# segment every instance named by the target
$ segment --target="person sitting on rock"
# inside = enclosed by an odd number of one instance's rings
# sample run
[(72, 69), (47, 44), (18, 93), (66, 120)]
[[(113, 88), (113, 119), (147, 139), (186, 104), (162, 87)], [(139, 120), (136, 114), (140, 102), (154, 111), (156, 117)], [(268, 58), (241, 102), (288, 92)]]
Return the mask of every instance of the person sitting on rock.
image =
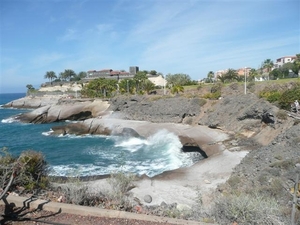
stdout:
[(294, 104), (296, 109), (296, 113), (300, 112), (299, 111), (299, 104), (298, 100), (295, 100)]

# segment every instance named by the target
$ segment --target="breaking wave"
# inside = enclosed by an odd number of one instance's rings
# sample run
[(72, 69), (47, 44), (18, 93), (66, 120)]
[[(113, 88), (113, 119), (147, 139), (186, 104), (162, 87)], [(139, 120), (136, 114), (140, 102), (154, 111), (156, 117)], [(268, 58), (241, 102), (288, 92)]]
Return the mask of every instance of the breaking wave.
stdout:
[(3, 119), (2, 118), (1, 123), (10, 123), (19, 122), (18, 118), (17, 120), (16, 117), (8, 117), (10, 118)]
[[(117, 137), (98, 137), (102, 140), (100, 145), (94, 144), (86, 147), (77, 155), (82, 159), (76, 163), (67, 163), (51, 166), (51, 175), (56, 176), (64, 176), (77, 175), (84, 176), (103, 175), (118, 171), (134, 173), (140, 175), (147, 174), (150, 178), (165, 171), (173, 170), (182, 167), (191, 166), (194, 162), (193, 158), (190, 154), (184, 153), (181, 150), (182, 145), (179, 139), (175, 134), (171, 133), (166, 130), (162, 130), (146, 139), (131, 137), (133, 138)], [(97, 137), (89, 136), (74, 136), (70, 137), (63, 136), (67, 139), (84, 139), (92, 137), (97, 141)], [(107, 142), (111, 144), (104, 145), (102, 144)]]

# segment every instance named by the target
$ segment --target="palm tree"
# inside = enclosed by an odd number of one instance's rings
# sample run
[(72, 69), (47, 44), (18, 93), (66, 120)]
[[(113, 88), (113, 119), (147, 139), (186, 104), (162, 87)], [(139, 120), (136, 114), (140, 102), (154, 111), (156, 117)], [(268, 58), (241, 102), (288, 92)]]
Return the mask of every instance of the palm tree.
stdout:
[(214, 81), (214, 72), (213, 71), (209, 71), (207, 75), (207, 79), (209, 83), (210, 83)]
[(232, 69), (228, 69), (228, 71), (224, 74), (223, 75), (218, 77), (223, 83), (228, 82), (233, 82), (234, 80), (238, 81), (239, 79), (238, 72), (237, 74), (236, 70)]
[(117, 82), (118, 84), (117, 80), (113, 79), (104, 79), (101, 87), (102, 88), (104, 97), (109, 96), (111, 96), (112, 92), (116, 90), (117, 88)]
[(256, 79), (254, 78), (259, 76), (259, 74), (257, 70), (253, 68), (251, 68), (249, 72), (248, 81), (252, 81)]
[(66, 69), (63, 73), (63, 75), (64, 79), (68, 80), (72, 79), (71, 78), (76, 76), (76, 74), (73, 70), (69, 69)]
[(177, 93), (175, 94), (179, 94), (179, 92), (184, 92), (184, 87), (180, 85), (173, 85), (171, 88), (171, 93), (173, 94)]
[(144, 89), (147, 93), (148, 94), (153, 90), (155, 89), (155, 84), (151, 82), (151, 81), (147, 79), (146, 81), (145, 79), (144, 85)]
[(147, 75), (146, 71), (141, 71), (137, 72), (133, 78), (135, 81), (136, 85), (136, 89), (139, 93), (143, 88), (141, 88), (143, 83), (144, 83), (144, 81), (148, 79), (147, 76)]
[(269, 74), (274, 65), (273, 61), (270, 59), (266, 59), (263, 63), (263, 65), (262, 65), (264, 69), (267, 69), (268, 77), (268, 81), (269, 79)]
[(227, 78), (223, 75), (218, 75), (217, 79), (218, 77), (218, 81), (219, 80), (223, 83), (225, 83), (226, 79)]
[(54, 71), (47, 71), (45, 75), (44, 76), (45, 79), (49, 79), (49, 80), (51, 83), (54, 78), (58, 78), (57, 77)]
[(296, 58), (293, 63), (294, 65), (293, 69), (292, 69), (295, 74), (298, 74), (299, 78), (300, 76), (300, 54), (296, 54)]

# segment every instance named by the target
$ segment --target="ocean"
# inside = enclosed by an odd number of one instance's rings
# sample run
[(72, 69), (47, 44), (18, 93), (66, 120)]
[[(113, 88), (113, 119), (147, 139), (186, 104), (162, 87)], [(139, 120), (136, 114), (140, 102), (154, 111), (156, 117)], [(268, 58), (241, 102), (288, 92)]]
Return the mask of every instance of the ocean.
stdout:
[[(129, 138), (113, 136), (90, 135), (78, 136), (73, 135), (59, 136), (54, 136), (50, 135), (51, 127), (58, 125), (58, 123), (46, 124), (25, 124), (13, 119), (18, 114), (29, 111), (29, 109), (17, 109), (0, 107), (0, 148), (6, 147), (12, 155), (17, 156), (22, 152), (28, 150), (33, 150), (44, 153), (43, 154), (50, 167), (49, 174), (53, 176), (93, 176), (110, 174), (117, 171), (130, 172), (139, 175), (145, 174), (152, 177), (165, 171), (177, 169), (177, 168), (191, 166), (195, 161), (192, 155), (180, 152), (181, 144), (176, 135), (165, 130), (160, 131), (147, 139), (137, 138)], [(25, 96), (25, 93), (15, 93), (13, 94), (0, 94), (0, 105)]]

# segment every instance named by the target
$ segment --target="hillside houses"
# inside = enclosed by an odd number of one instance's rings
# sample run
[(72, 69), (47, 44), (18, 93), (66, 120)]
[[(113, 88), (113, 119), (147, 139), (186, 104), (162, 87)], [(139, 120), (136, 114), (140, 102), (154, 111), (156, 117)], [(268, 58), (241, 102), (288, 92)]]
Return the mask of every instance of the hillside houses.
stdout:
[[(255, 81), (259, 81), (268, 80), (269, 76), (269, 71), (272, 71), (272, 70), (281, 68), (284, 64), (289, 63), (293, 63), (296, 59), (298, 57), (294, 56), (285, 56), (278, 58), (274, 63), (273, 61), (273, 66), (270, 70), (267, 68), (261, 68), (261, 73), (262, 73), (260, 77), (255, 77)], [(248, 76), (252, 68), (248, 67), (243, 67), (245, 68), (240, 68), (236, 69), (237, 74), (240, 76)], [(228, 71), (228, 69), (223, 69), (225, 70), (219, 70), (214, 73), (214, 80), (217, 80), (219, 76), (221, 76), (227, 73)], [(290, 76), (292, 77), (296, 75), (291, 71), (290, 70)]]
[(295, 61), (296, 57), (297, 56), (286, 56), (276, 59), (276, 62), (274, 62), (274, 67), (272, 68), (278, 68), (282, 67), (285, 63), (293, 63)]
[[(126, 79), (131, 79), (135, 76), (138, 71), (139, 73), (139, 67), (135, 66), (130, 66), (129, 68), (129, 72), (122, 70), (105, 69), (99, 70), (91, 70), (87, 71), (87, 77), (82, 80), (87, 81), (89, 81), (98, 78), (115, 79), (119, 80)], [(147, 74), (148, 79), (157, 86), (163, 86), (166, 84), (166, 80), (164, 79), (162, 75), (157, 75)]]
[(135, 66), (131, 66), (130, 68), (129, 66), (129, 72), (110, 69), (95, 70), (91, 70), (87, 71), (87, 77), (84, 79), (88, 80), (91, 80), (97, 78), (115, 78), (119, 80), (120, 79), (131, 78), (139, 71), (139, 67)]

